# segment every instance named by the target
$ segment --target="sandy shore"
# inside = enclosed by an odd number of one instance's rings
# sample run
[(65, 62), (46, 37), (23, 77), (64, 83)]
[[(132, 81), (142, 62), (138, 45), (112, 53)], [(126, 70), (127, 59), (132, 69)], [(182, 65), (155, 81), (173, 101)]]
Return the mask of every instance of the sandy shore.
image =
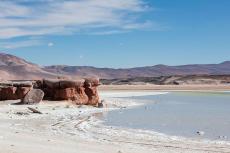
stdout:
[(143, 92), (135, 92), (131, 91), (125, 92), (108, 91), (106, 92), (101, 92), (101, 96), (105, 101), (105, 108), (97, 108), (86, 106), (76, 106), (72, 105), (68, 102), (49, 102), (45, 101), (37, 105), (29, 106), (39, 110), (44, 114), (34, 114), (29, 111), (26, 105), (10, 105), (10, 103), (14, 103), (15, 101), (0, 102), (0, 153), (65, 153), (102, 153), (106, 152), (115, 153), (140, 153), (157, 152), (161, 153), (196, 152), (214, 152), (218, 153), (223, 152), (230, 152), (230, 142), (195, 140), (175, 137), (171, 137), (151, 131), (147, 131), (127, 129), (112, 127), (103, 125), (101, 120), (97, 119), (107, 112), (116, 109), (128, 109), (132, 107), (136, 107), (138, 104), (127, 99), (117, 98), (116, 97), (122, 97), (136, 95), (165, 94), (162, 92), (155, 92), (151, 91)]

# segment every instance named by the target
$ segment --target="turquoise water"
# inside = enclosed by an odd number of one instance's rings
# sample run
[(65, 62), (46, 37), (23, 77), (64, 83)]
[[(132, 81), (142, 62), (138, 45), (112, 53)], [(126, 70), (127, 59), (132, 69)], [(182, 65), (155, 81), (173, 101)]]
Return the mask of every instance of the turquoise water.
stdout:
[[(161, 95), (146, 96), (136, 97), (130, 97), (127, 99), (135, 100), (133, 101), (144, 103), (144, 105), (131, 109), (123, 109), (115, 111), (108, 112), (105, 116), (104, 120), (106, 125), (124, 127), (138, 129), (151, 130), (162, 133), (175, 136), (180, 136), (196, 138), (202, 138), (226, 140), (230, 141), (230, 92), (218, 92), (214, 93), (200, 92), (172, 92), (167, 94)], [(196, 131), (204, 131), (205, 133), (202, 137), (197, 134)]]

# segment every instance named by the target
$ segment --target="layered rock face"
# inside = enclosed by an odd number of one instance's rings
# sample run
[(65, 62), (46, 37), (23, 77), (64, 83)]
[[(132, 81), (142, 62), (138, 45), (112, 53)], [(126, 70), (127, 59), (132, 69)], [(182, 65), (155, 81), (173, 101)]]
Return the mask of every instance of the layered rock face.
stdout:
[(80, 80), (76, 81), (70, 80), (47, 80), (39, 81), (35, 84), (37, 84), (37, 88), (41, 89), (44, 91), (45, 95), (44, 99), (49, 100), (57, 100), (55, 101), (64, 100), (69, 100), (74, 102), (75, 104), (80, 105), (97, 105), (99, 101), (98, 91), (97, 90), (97, 86), (99, 86), (99, 80), (97, 79), (86, 79), (84, 80)]
[(84, 83), (85, 92), (88, 97), (88, 104), (91, 105), (97, 105), (99, 102), (99, 97), (97, 89), (97, 86), (101, 85), (100, 84), (98, 79), (86, 79)]
[(12, 100), (21, 99), (22, 104), (31, 104), (40, 102), (41, 98), (41, 97), (47, 100), (57, 101), (64, 100), (68, 100), (78, 105), (92, 105), (97, 106), (99, 102), (99, 97), (97, 89), (97, 86), (99, 86), (99, 79), (85, 79), (83, 80), (79, 80), (75, 81), (71, 80), (40, 80), (32, 82), (28, 84), (24, 83), (4, 83), (1, 87), (1, 82), (0, 85), (0, 100)]
[(33, 88), (32, 82), (13, 83), (12, 83), (6, 82), (8, 83), (0, 83), (0, 100), (12, 100), (23, 99), (28, 92)]

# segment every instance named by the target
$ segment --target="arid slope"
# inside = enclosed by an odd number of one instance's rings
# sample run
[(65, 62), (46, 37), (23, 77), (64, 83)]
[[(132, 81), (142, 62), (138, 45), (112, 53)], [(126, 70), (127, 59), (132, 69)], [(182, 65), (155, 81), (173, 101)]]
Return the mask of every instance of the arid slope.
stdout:
[(107, 79), (127, 78), (144, 77), (154, 77), (165, 76), (184, 75), (182, 76), (189, 75), (230, 75), (230, 60), (219, 64), (203, 64), (189, 65), (175, 66), (159, 65), (142, 67), (121, 69), (105, 68), (100, 68), (85, 66), (76, 66), (58, 65), (42, 67), (15, 56), (3, 53), (0, 53), (0, 79), (21, 79), (26, 80), (30, 79), (51, 78), (63, 77), (68, 78), (93, 77), (97, 77)]

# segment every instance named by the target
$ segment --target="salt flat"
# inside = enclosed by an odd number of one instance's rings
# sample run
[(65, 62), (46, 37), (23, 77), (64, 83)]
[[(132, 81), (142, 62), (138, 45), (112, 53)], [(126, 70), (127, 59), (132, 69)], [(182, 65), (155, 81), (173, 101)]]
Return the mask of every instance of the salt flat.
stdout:
[(101, 99), (105, 100), (105, 108), (98, 108), (87, 106), (75, 106), (68, 102), (55, 102), (45, 101), (37, 105), (28, 106), (39, 110), (44, 114), (36, 114), (32, 113), (27, 109), (28, 105), (9, 105), (16, 101), (1, 102), (0, 107), (0, 153), (53, 153), (51, 152), (59, 153), (74, 153), (78, 152), (83, 153), (102, 153), (106, 152), (117, 153), (136, 153), (157, 152), (161, 153), (176, 152), (226, 152), (230, 152), (230, 142), (195, 140), (183, 138), (172, 137), (152, 131), (135, 130), (131, 129), (106, 126), (97, 118), (104, 113), (116, 109), (128, 109), (140, 105), (132, 101), (127, 100), (129, 99), (116, 98), (117, 95), (129, 96), (151, 94), (162, 94), (162, 92), (135, 92), (129, 91), (126, 93), (117, 92), (111, 91), (113, 92), (106, 91), (108, 92), (101, 92)]

